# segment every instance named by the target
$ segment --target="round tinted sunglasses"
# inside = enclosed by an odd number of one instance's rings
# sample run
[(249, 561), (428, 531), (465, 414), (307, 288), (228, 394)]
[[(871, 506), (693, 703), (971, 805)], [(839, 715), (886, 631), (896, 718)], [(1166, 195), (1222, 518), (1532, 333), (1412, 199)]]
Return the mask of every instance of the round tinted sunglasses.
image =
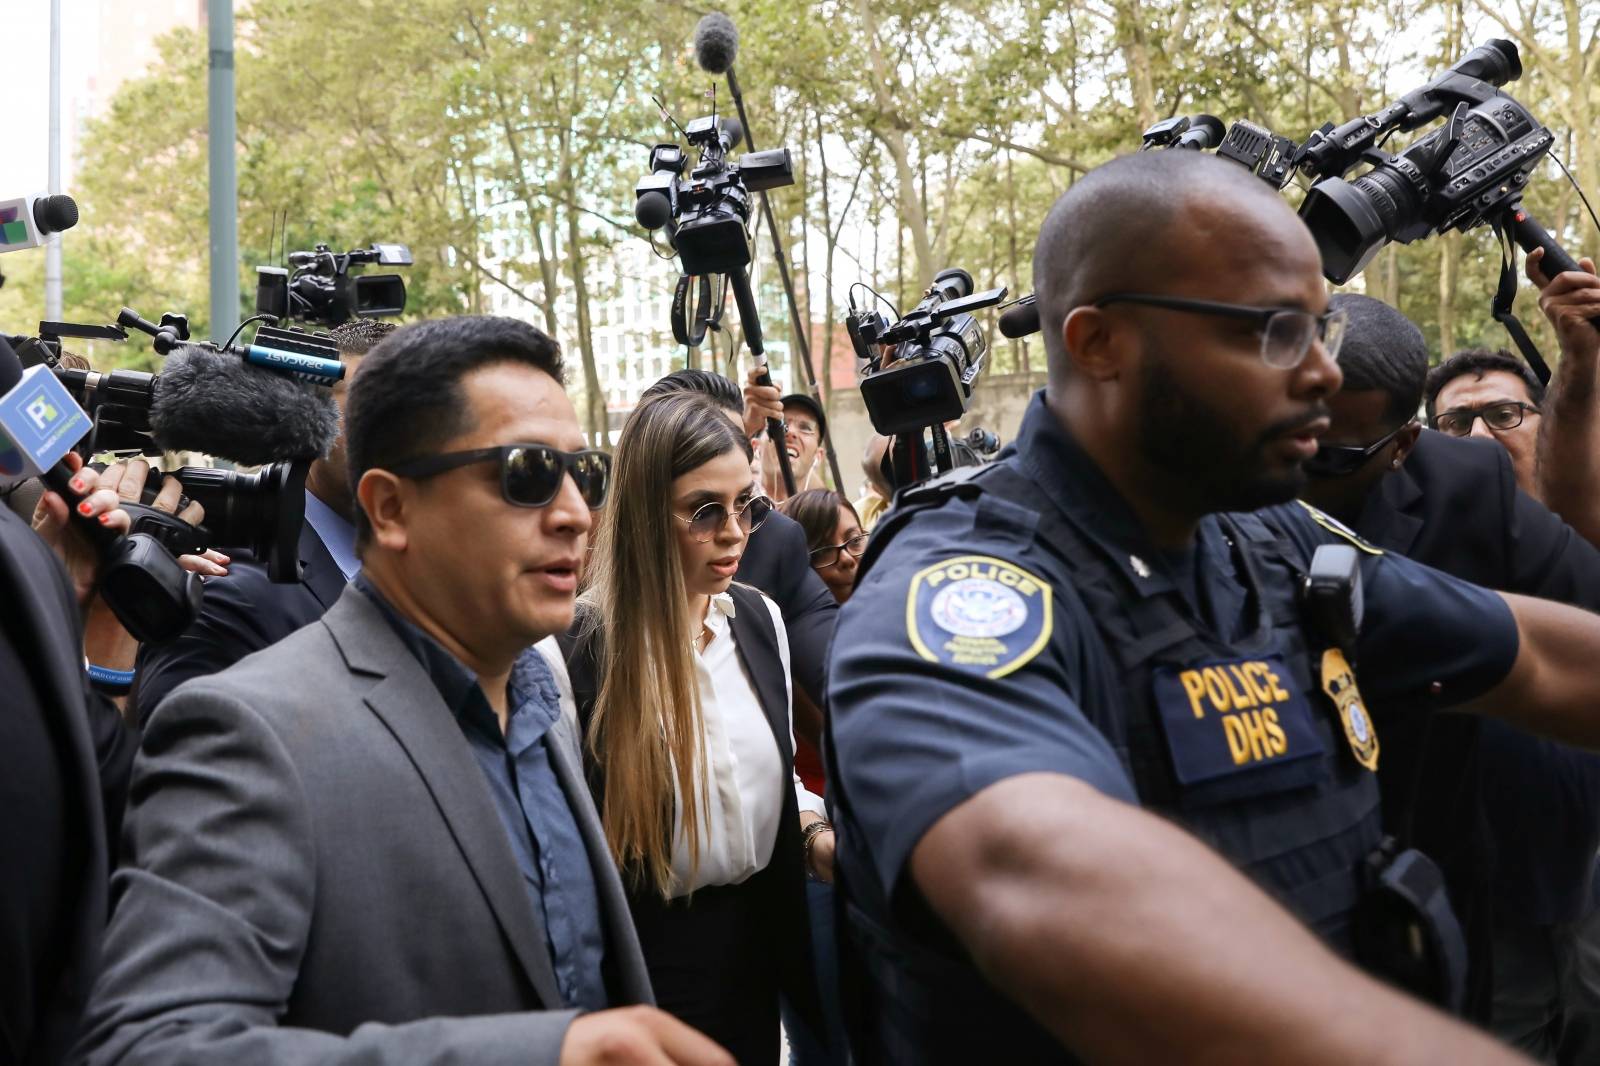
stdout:
[(731, 516), (735, 518), (741, 530), (748, 534), (759, 528), (772, 513), (774, 506), (769, 497), (754, 494), (744, 505), (731, 511), (721, 502), (709, 502), (696, 509), (693, 514), (687, 517), (674, 513), (674, 517), (687, 524), (689, 533), (697, 542), (704, 543), (714, 538)]
[(604, 504), (609, 486), (611, 456), (596, 450), (565, 452), (547, 445), (530, 443), (507, 445), (420, 457), (389, 467), (391, 472), (401, 477), (423, 479), (454, 469), (481, 462), (498, 462), (501, 493), (506, 502), (518, 507), (541, 507), (550, 504), (559, 492), (565, 475), (570, 473), (588, 507), (596, 510)]

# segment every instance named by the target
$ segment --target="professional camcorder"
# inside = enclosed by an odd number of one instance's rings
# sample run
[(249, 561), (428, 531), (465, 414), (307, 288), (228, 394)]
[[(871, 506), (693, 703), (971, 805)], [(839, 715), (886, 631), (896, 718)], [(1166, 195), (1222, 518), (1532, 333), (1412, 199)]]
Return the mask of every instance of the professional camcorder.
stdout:
[[(93, 422), (76, 449), (86, 457), (101, 454), (161, 456), (167, 450), (193, 450), (264, 469), (252, 474), (190, 466), (175, 471), (186, 494), (206, 507), (206, 520), (199, 528), (140, 504), (127, 505), (134, 518), (133, 532), (149, 535), (176, 555), (208, 548), (247, 549), (266, 565), (272, 581), (298, 580), (298, 537), (303, 517), (305, 480), (311, 460), (326, 453), (337, 431), (337, 410), (327, 390), (309, 384), (331, 384), (344, 374), (336, 343), (326, 335), (263, 326), (248, 345), (190, 343), (187, 317), (168, 312), (155, 324), (125, 307), (114, 325), (41, 322), (39, 337), (8, 338), (25, 366), (45, 364)], [(122, 369), (103, 371), (73, 369), (59, 364), (63, 336), (124, 341), (130, 328), (152, 336), (156, 352), (170, 358), (160, 374)], [(156, 495), (151, 485), (145, 504)]]
[(855, 309), (853, 305), (845, 323), (858, 360), (863, 398), (875, 431), (887, 435), (916, 432), (963, 417), (987, 353), (987, 342), (971, 311), (1000, 304), (1008, 291), (1003, 287), (974, 294), (971, 275), (957, 267), (941, 271), (920, 302), (894, 324), (875, 308)]
[(414, 262), (409, 248), (403, 244), (375, 243), (366, 248), (336, 254), (327, 244), (317, 244), (313, 250), (288, 253), (289, 267), (258, 266), (256, 311), (282, 322), (296, 320), (336, 326), (356, 317), (388, 317), (403, 314), (406, 300), (405, 283), (399, 274), (352, 275), (351, 271), (367, 265), (410, 266)]
[(636, 220), (649, 231), (664, 228), (680, 260), (685, 276), (728, 274), (744, 269), (751, 261), (748, 226), (752, 205), (751, 193), (794, 184), (793, 169), (788, 148), (749, 153), (730, 163), (728, 153), (742, 140), (743, 130), (736, 118), (718, 118), (715, 114), (694, 119), (683, 130), (691, 147), (700, 149), (699, 163), (684, 177), (689, 153), (674, 143), (659, 143), (650, 150), (650, 173), (636, 184)]
[[(1514, 43), (1496, 38), (1470, 52), (1442, 75), (1373, 114), (1357, 117), (1338, 126), (1327, 123), (1301, 144), (1252, 123), (1237, 122), (1223, 134), (1221, 121), (1206, 115), (1165, 120), (1144, 133), (1144, 148), (1215, 148), (1218, 155), (1239, 163), (1281, 190), (1298, 170), (1314, 180), (1300, 210), (1321, 251), (1326, 277), (1341, 285), (1361, 271), (1387, 242), (1410, 243), (1438, 233), (1490, 224), (1527, 248), (1546, 247), (1546, 255), (1571, 260), (1521, 207), (1522, 192), (1535, 168), (1552, 147), (1555, 137), (1526, 107), (1498, 87), (1522, 76), (1520, 60)], [(1447, 121), (1396, 154), (1382, 147), (1393, 133), (1414, 131), (1446, 115)], [(1372, 168), (1349, 181), (1344, 175), (1363, 162)], [(1547, 270), (1561, 270), (1554, 258), (1547, 260)]]

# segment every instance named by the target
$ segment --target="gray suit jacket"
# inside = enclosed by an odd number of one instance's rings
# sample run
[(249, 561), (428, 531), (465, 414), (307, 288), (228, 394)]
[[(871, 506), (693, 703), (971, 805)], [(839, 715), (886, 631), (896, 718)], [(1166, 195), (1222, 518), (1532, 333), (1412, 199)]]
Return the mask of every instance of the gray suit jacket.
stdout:
[[(544, 936), (477, 762), (432, 682), (369, 598), (352, 586), (322, 619), (221, 673), (184, 683), (150, 716), (135, 771), (103, 960), (79, 1050), (95, 1063), (394, 1063), (555, 1064), (574, 1011), (563, 1008)], [(572, 727), (564, 718), (550, 754), (592, 859), (603, 911), (614, 1005), (654, 1002), (627, 905), (582, 774)]]

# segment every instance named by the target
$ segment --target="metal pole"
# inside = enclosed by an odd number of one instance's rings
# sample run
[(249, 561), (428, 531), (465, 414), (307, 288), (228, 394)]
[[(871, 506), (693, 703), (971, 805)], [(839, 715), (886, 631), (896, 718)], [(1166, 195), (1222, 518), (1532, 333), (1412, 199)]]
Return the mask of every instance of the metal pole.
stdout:
[(239, 323), (240, 290), (238, 272), (236, 137), (233, 11), (232, 0), (207, 0), (209, 51), (208, 89), (210, 272), (210, 321), (212, 340), (225, 341)]
[[(51, 0), (50, 13), (49, 74), (48, 193), (55, 194), (62, 193), (61, 158), (61, 0)], [(62, 233), (50, 238), (46, 246), (45, 281), (45, 317), (52, 321), (62, 320)]]
[[(804, 376), (807, 390), (821, 408), (822, 403), (806, 333), (806, 326), (802, 319), (789, 272), (781, 236), (765, 190), (761, 190), (760, 196), (764, 217), (772, 239), (776, 264), (787, 299), (795, 342)], [(757, 151), (734, 68), (730, 65), (726, 74), (742, 127), (746, 144), (751, 151)], [(822, 443), (837, 489), (844, 493), (844, 484), (831, 437), (825, 434)], [(832, 323), (827, 323), (825, 328), (832, 329)], [(824, 367), (824, 373), (830, 372), (831, 368)]]

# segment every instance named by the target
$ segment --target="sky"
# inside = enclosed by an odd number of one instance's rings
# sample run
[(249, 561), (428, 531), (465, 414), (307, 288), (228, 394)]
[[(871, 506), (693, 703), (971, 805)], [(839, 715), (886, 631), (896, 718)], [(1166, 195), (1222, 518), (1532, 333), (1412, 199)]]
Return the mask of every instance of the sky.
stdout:
[[(0, 200), (46, 191), (48, 173), (50, 0), (0, 0), (7, 60), (0, 67), (0, 101), (4, 101), (6, 132), (0, 156)], [(98, 0), (60, 0), (62, 13), (63, 109), (63, 137), (70, 137), (73, 115), (87, 103), (89, 84), (98, 52)], [(69, 154), (70, 143), (64, 145), (64, 159)]]

